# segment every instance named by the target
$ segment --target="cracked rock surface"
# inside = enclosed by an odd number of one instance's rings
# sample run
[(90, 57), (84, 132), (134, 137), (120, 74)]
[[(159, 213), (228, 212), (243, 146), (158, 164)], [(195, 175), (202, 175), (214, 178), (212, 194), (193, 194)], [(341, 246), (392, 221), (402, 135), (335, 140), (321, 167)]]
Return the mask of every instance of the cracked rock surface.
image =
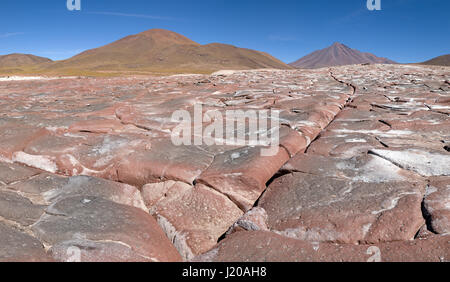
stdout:
[[(211, 75), (183, 75), (162, 77), (72, 78), (0, 82), (0, 261), (269, 261), (450, 261), (450, 255), (450, 69), (445, 67), (390, 65), (355, 65), (314, 70), (262, 70), (222, 72)], [(268, 156), (261, 153), (266, 146), (227, 141), (228, 136), (209, 135), (203, 142), (177, 146), (170, 138), (180, 124), (171, 114), (182, 109), (193, 116), (199, 105), (204, 116), (199, 126), (187, 125), (195, 138), (215, 122), (229, 110), (278, 110), (279, 116), (268, 115), (269, 125), (264, 130), (249, 121), (244, 132), (234, 131), (245, 136), (278, 129), (281, 137), (276, 152)]]

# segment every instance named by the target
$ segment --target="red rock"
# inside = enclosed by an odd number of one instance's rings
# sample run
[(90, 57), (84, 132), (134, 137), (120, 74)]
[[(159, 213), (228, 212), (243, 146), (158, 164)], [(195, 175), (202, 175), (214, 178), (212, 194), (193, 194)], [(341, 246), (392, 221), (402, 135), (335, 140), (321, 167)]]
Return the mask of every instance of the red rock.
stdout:
[(27, 226), (31, 225), (37, 221), (44, 212), (45, 208), (44, 206), (35, 204), (28, 199), (24, 197), (17, 193), (10, 191), (0, 190), (0, 218), (15, 222), (23, 226)]
[(187, 183), (193, 183), (196, 178), (210, 165), (214, 157), (213, 155), (195, 146), (177, 146), (173, 145), (170, 139), (161, 139), (152, 141), (152, 147), (150, 151), (132, 153), (122, 159), (117, 167), (118, 177), (119, 181), (138, 186), (142, 186), (149, 183), (153, 183), (166, 180), (170, 180), (181, 181)]
[(54, 202), (64, 198), (77, 196), (94, 197), (100, 197), (114, 202), (120, 204), (132, 206), (147, 211), (147, 209), (142, 198), (140, 191), (136, 188), (127, 184), (119, 183), (102, 179), (85, 176), (76, 176), (74, 177), (67, 178), (65, 184), (45, 193), (44, 196), (47, 202)]
[(150, 257), (146, 257), (137, 253), (131, 247), (119, 242), (101, 242), (79, 239), (75, 239), (70, 241), (66, 241), (55, 245), (49, 250), (49, 254), (57, 261), (64, 262), (155, 262), (156, 260)]
[[(154, 261), (180, 261), (180, 256), (167, 238), (154, 219), (147, 213), (139, 209), (132, 207), (118, 204), (111, 201), (96, 197), (82, 196), (64, 198), (50, 206), (47, 210), (47, 214), (43, 217), (32, 227), (33, 231), (39, 239), (50, 245), (67, 244), (74, 240), (102, 241), (126, 245), (138, 256), (144, 257)], [(108, 251), (111, 252), (117, 257), (123, 252), (123, 248), (116, 248), (117, 245), (108, 246)], [(97, 253), (96, 248), (90, 251)], [(116, 251), (120, 253), (114, 253)]]
[(244, 148), (225, 152), (215, 157), (214, 161), (209, 168), (202, 173), (198, 179), (199, 182), (204, 183), (229, 197), (243, 209), (249, 211), (264, 190), (266, 182), (274, 175), (289, 158), (288, 154), (284, 148), (280, 148), (275, 156), (261, 156), (262, 147), (246, 147)]
[(450, 233), (450, 177), (432, 177), (427, 190), (427, 192), (424, 201), (424, 207), (427, 213), (430, 217), (430, 224), (433, 231), (439, 234), (443, 234)]
[(5, 185), (20, 181), (26, 179), (30, 178), (40, 173), (40, 171), (36, 169), (24, 167), (16, 164), (0, 162), (0, 183), (2, 183)]
[(283, 171), (300, 172), (320, 176), (347, 179), (348, 180), (364, 182), (386, 182), (397, 181), (422, 182), (425, 180), (416, 174), (402, 169), (390, 162), (375, 155), (363, 155), (351, 158), (339, 158), (327, 157), (311, 154), (298, 154), (287, 163), (282, 169)]
[(144, 186), (143, 191), (144, 197), (150, 208), (151, 213), (157, 218), (158, 222), (181, 254), (184, 259), (190, 259), (196, 255), (206, 252), (216, 245), (217, 241), (228, 229), (243, 213), (238, 207), (225, 196), (206, 186), (199, 184), (194, 187), (183, 183), (170, 181), (163, 184), (151, 184)]
[(1, 222), (0, 223), (0, 262), (48, 262), (52, 261), (51, 257), (46, 254), (44, 247), (38, 240), (7, 225)]
[(297, 153), (301, 153), (304, 152), (309, 144), (308, 139), (307, 137), (303, 136), (303, 134), (298, 131), (292, 129), (287, 127), (282, 127), (280, 130), (280, 145), (289, 153), (290, 157), (294, 157)]
[(209, 252), (194, 259), (194, 261), (207, 262), (446, 262), (450, 261), (450, 236), (433, 236), (426, 239), (416, 240), (412, 241), (394, 242), (370, 245), (356, 245), (323, 243), (319, 243), (297, 240), (278, 235), (271, 232), (257, 231), (252, 232), (238, 232), (221, 241), (217, 247)]
[(415, 148), (413, 149), (409, 149), (403, 150), (399, 149), (395, 150), (391, 150), (381, 149), (371, 150), (372, 153), (381, 157), (399, 166), (415, 172), (424, 176), (450, 176), (450, 166), (446, 165), (450, 162), (450, 155), (428, 150), (420, 150)]
[(266, 211), (262, 208), (258, 207), (254, 207), (253, 209), (247, 212), (240, 218), (236, 222), (230, 229), (226, 234), (232, 234), (232, 233), (244, 230), (251, 231), (268, 231), (269, 229), (267, 225), (268, 217)]
[(31, 141), (34, 137), (40, 136), (46, 133), (44, 129), (32, 127), (26, 125), (20, 124), (16, 124), (13, 121), (12, 124), (8, 124), (0, 126), (0, 130), (2, 133), (0, 137), (0, 158), (6, 160), (11, 160), (14, 152), (23, 150), (27, 143)]
[(71, 132), (82, 132), (101, 133), (108, 134), (106, 133), (119, 132), (124, 129), (124, 125), (120, 121), (107, 119), (94, 119), (92, 120), (81, 121), (71, 125), (68, 130)]
[(364, 182), (318, 176), (301, 173), (293, 173), (276, 179), (261, 198), (258, 205), (266, 210), (268, 217), (268, 225), (270, 229), (294, 238), (311, 241), (323, 241), (345, 243), (352, 243), (365, 242), (374, 243), (401, 240), (412, 240), (424, 222), (421, 210), (421, 204), (425, 190), (425, 183), (416, 182), (412, 183), (404, 182)]

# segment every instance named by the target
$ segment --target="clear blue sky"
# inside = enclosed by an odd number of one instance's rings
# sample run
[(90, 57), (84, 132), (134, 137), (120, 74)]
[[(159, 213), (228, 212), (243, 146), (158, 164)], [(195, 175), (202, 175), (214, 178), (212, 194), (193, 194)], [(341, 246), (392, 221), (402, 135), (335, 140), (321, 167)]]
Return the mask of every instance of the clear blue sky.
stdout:
[(153, 0), (81, 0), (81, 11), (67, 11), (66, 0), (0, 0), (0, 55), (16, 52), (33, 54), (56, 59), (65, 59), (85, 50), (105, 45), (123, 37), (153, 28), (164, 28), (180, 33), (201, 44), (216, 42), (227, 43), (242, 47), (265, 51), (286, 62), (292, 62), (313, 51), (324, 48), (337, 41), (359, 50), (369, 52), (401, 62), (414, 62), (423, 61), (436, 56), (450, 53), (450, 0), (381, 0), (382, 11), (369, 11), (366, 7), (366, 0)]

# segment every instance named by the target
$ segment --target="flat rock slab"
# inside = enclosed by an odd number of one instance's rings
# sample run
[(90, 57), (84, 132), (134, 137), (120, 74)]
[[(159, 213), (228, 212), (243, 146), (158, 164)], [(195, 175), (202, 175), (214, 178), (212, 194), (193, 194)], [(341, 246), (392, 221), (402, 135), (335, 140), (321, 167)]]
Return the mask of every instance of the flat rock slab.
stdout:
[(37, 169), (25, 167), (17, 164), (0, 162), (0, 183), (7, 184), (11, 184), (15, 182), (29, 178), (40, 173), (42, 171), (37, 170)]
[(67, 241), (57, 244), (50, 248), (49, 253), (55, 261), (66, 262), (155, 262), (155, 258), (151, 257), (146, 257), (134, 251), (132, 247), (121, 242), (100, 242), (83, 239), (76, 239)]
[(222, 194), (204, 185), (198, 184), (194, 186), (178, 182), (171, 181), (159, 184), (151, 184), (144, 186), (143, 191), (146, 202), (149, 203), (151, 213), (156, 217), (160, 225), (177, 248), (185, 260), (191, 259), (196, 255), (206, 252), (216, 245), (218, 240), (228, 229), (243, 213), (235, 204)]
[(66, 178), (65, 184), (53, 190), (49, 191), (44, 194), (45, 199), (49, 202), (55, 202), (61, 199), (75, 196), (94, 197), (100, 197), (114, 202), (120, 204), (132, 206), (147, 211), (147, 209), (145, 205), (140, 192), (136, 187), (121, 183), (106, 180), (87, 176), (73, 176), (75, 177)]
[(301, 172), (314, 175), (327, 177), (340, 178), (358, 182), (377, 183), (399, 181), (406, 181), (411, 182), (424, 181), (423, 178), (407, 170), (405, 170), (382, 158), (375, 155), (365, 155), (349, 158), (341, 158), (325, 157), (320, 155), (310, 154), (299, 154), (290, 160), (282, 169), (282, 171), (289, 172)]
[(345, 243), (356, 243), (360, 242), (371, 243), (413, 239), (424, 222), (421, 209), (421, 204), (425, 191), (425, 183), (415, 182), (362, 182), (302, 173), (292, 173), (276, 179), (269, 187), (260, 200), (258, 206), (266, 210), (268, 217), (268, 225), (270, 229), (287, 236), (303, 240), (314, 241), (323, 241)]
[(285, 162), (289, 160), (289, 155), (284, 148), (277, 148), (272, 156), (264, 156), (262, 152), (268, 149), (261, 147), (244, 147), (244, 148), (228, 151), (215, 157), (214, 161), (209, 168), (200, 175), (198, 181), (206, 184), (214, 188), (229, 197), (244, 210), (250, 210), (254, 204), (264, 190), (266, 182), (280, 169)]
[(207, 262), (446, 262), (450, 261), (450, 236), (433, 236), (425, 239), (410, 241), (396, 242), (368, 245), (357, 245), (321, 243), (297, 240), (278, 235), (272, 232), (260, 231), (252, 232), (238, 232), (221, 241), (217, 247), (209, 252), (194, 259), (194, 261)]
[(431, 152), (420, 150), (415, 149), (401, 150), (385, 150), (378, 149), (374, 150), (371, 150), (371, 152), (403, 168), (414, 171), (421, 175), (426, 176), (450, 176), (450, 154)]
[[(136, 208), (115, 203), (108, 200), (96, 197), (89, 197), (77, 196), (75, 197), (65, 198), (50, 206), (46, 211), (47, 215), (41, 218), (32, 228), (37, 237), (44, 242), (50, 245), (62, 244), (68, 241), (79, 239), (84, 240), (114, 242), (127, 246), (138, 256), (144, 257), (154, 261), (178, 261), (181, 259), (179, 254), (167, 238), (156, 222), (148, 213)], [(122, 249), (113, 247), (110, 251), (117, 250), (122, 252)]]
[(21, 181), (15, 183), (7, 186), (7, 190), (15, 191), (22, 195), (26, 195), (27, 198), (31, 199), (34, 203), (38, 203), (42, 205), (46, 205), (50, 204), (47, 194), (51, 194), (58, 190), (62, 189), (68, 182), (68, 178), (66, 177), (53, 174), (46, 173), (42, 173), (28, 179)]
[(196, 146), (177, 146), (173, 145), (170, 139), (160, 139), (152, 142), (151, 150), (144, 152), (139, 152), (133, 153), (122, 159), (117, 168), (119, 180), (123, 182), (138, 186), (142, 186), (146, 184), (169, 180), (181, 181), (187, 183), (192, 184), (197, 177), (210, 165), (215, 156)]
[(443, 234), (450, 233), (450, 177), (432, 177), (430, 181), (424, 201), (424, 208), (428, 216), (430, 228), (433, 231), (439, 234)]
[(31, 236), (5, 224), (0, 221), (0, 262), (43, 262), (52, 261), (51, 257), (47, 254), (41, 242), (35, 238)]
[(8, 220), (13, 221), (23, 226), (27, 226), (31, 225), (37, 221), (41, 216), (44, 212), (45, 206), (41, 205), (37, 205), (32, 202), (28, 199), (12, 191), (8, 191), (0, 190), (0, 217)]

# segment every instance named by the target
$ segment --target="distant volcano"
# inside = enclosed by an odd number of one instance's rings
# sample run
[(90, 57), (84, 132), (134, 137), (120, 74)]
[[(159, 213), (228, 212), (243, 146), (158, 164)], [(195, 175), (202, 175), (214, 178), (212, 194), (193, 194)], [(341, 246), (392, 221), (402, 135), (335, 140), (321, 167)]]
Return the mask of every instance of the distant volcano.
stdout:
[(297, 61), (290, 64), (292, 66), (298, 68), (302, 68), (309, 69), (325, 67), (368, 63), (373, 64), (395, 64), (396, 62), (385, 58), (381, 58), (374, 55), (370, 53), (364, 53), (354, 49), (352, 49), (340, 43), (336, 42), (331, 46), (327, 48), (320, 50), (314, 52), (302, 58)]

